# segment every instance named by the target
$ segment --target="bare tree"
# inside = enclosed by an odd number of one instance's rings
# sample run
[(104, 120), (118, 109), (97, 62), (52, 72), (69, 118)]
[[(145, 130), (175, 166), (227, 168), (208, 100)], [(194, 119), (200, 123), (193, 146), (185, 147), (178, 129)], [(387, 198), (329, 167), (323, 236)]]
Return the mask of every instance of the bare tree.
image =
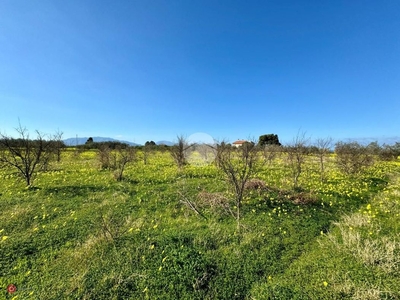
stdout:
[(156, 146), (156, 143), (153, 141), (147, 141), (143, 147), (143, 163), (146, 165), (148, 163), (148, 159), (150, 155), (154, 150)]
[(333, 139), (329, 137), (327, 138), (320, 138), (316, 140), (317, 154), (318, 160), (319, 158), (320, 169), (321, 181), (325, 181), (325, 160), (329, 153), (330, 153), (333, 140)]
[(303, 170), (304, 163), (309, 151), (309, 149), (307, 146), (309, 140), (304, 133), (299, 132), (294, 140), (292, 144), (286, 146), (285, 151), (287, 155), (287, 161), (289, 166), (291, 170), (293, 181), (293, 189), (298, 189), (298, 184), (299, 178)]
[(229, 150), (233, 150), (232, 146), (225, 141), (220, 141), (222, 142), (216, 143), (213, 145), (208, 144), (207, 146), (212, 150), (214, 157), (214, 162), (217, 167), (220, 167), (219, 164), (221, 158), (223, 153), (227, 152)]
[(119, 146), (117, 146), (116, 151), (113, 155), (114, 155), (115, 167), (116, 165), (116, 171), (115, 176), (118, 181), (121, 181), (123, 178), (123, 173), (128, 163), (130, 163), (136, 160), (136, 153), (134, 147), (129, 147), (123, 148)]
[(282, 150), (282, 146), (274, 144), (267, 144), (263, 146), (263, 151), (264, 159), (266, 159), (270, 165), (273, 161), (273, 160), (277, 158), (277, 156), (281, 154)]
[(336, 163), (340, 170), (345, 173), (349, 175), (356, 175), (362, 172), (362, 170), (374, 163), (373, 159), (373, 155), (368, 151), (367, 147), (363, 146), (356, 142), (352, 142), (348, 143), (338, 142), (335, 146), (336, 159)]
[(46, 169), (49, 162), (54, 152), (54, 141), (51, 139), (46, 139), (46, 135), (45, 135), (36, 130), (37, 135), (35, 140), (30, 139), (28, 130), (19, 123), (19, 127), (15, 129), (20, 137), (16, 139), (0, 133), (0, 163), (11, 167), (17, 170), (19, 174), (23, 177), (28, 187), (32, 184), (35, 176), (38, 170), (42, 169)]
[(227, 181), (233, 189), (235, 196), (234, 202), (236, 209), (236, 218), (238, 230), (240, 226), (241, 210), (246, 184), (261, 164), (261, 160), (259, 158), (259, 148), (253, 143), (246, 143), (237, 149), (232, 147), (224, 143), (217, 144), (217, 155), (216, 159), (217, 165), (222, 171), (225, 174)]
[(381, 149), (379, 153), (379, 159), (383, 161), (388, 161), (393, 160), (395, 161), (400, 154), (400, 143), (398, 142), (394, 145), (388, 145), (384, 144)]
[(212, 163), (215, 159), (216, 155), (215, 146), (214, 148), (213, 144), (207, 144), (203, 143), (203, 144), (196, 145), (196, 149), (205, 163)]
[(59, 130), (57, 130), (53, 136), (54, 144), (54, 151), (56, 155), (57, 159), (57, 163), (61, 161), (61, 153), (65, 146), (64, 142), (62, 140), (63, 132), (62, 132)]
[(97, 152), (99, 161), (102, 169), (107, 169), (112, 168), (113, 163), (112, 161), (111, 154), (111, 150), (109, 146), (105, 144), (104, 145), (100, 145), (100, 146)]
[(184, 165), (186, 165), (187, 164), (185, 152), (194, 145), (188, 143), (188, 142), (186, 138), (182, 135), (181, 135), (176, 138), (178, 139), (176, 144), (170, 147), (170, 151), (171, 155), (180, 170)]
[(123, 178), (123, 173), (127, 165), (128, 164), (136, 160), (136, 152), (134, 147), (124, 146), (120, 145), (116, 145), (115, 149), (113, 150), (107, 145), (101, 145), (98, 151), (98, 158), (102, 169), (108, 169), (115, 170), (115, 178), (120, 182)]

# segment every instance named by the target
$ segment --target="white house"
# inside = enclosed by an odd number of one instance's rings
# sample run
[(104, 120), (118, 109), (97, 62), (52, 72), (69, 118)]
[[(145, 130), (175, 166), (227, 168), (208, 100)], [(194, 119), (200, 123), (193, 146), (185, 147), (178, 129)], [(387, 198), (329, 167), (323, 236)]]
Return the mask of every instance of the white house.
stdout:
[(245, 140), (238, 140), (234, 142), (233, 141), (232, 145), (237, 148), (241, 146), (246, 142), (248, 141)]

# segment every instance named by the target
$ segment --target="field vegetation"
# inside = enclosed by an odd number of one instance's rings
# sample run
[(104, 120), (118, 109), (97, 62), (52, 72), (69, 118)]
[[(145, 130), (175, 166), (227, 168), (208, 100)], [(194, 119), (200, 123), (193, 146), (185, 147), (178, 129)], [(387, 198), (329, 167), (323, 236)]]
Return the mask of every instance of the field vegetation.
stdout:
[[(182, 159), (179, 149), (171, 155), (166, 147), (98, 149), (62, 148), (59, 158), (50, 160), (45, 168), (36, 169), (33, 183), (27, 183), (16, 168), (4, 162), (0, 169), (0, 299), (400, 299), (400, 163), (395, 154), (385, 160), (354, 144), (340, 144), (337, 153), (331, 153), (328, 148), (317, 151), (306, 145), (304, 139), (298, 139), (289, 147), (268, 145), (261, 147), (249, 143), (237, 151), (224, 144), (221, 152), (215, 152), (215, 161), (200, 164), (201, 153), (195, 150), (191, 154), (192, 160)], [(11, 155), (4, 147), (1, 155)], [(322, 140), (322, 146), (329, 140)]]

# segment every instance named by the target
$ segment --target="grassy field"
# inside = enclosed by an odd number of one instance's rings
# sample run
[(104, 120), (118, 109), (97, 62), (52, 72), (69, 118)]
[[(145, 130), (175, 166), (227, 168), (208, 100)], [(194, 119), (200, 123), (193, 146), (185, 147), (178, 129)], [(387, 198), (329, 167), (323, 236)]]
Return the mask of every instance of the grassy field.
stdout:
[[(331, 156), (327, 166), (326, 180), (321, 182), (317, 162), (309, 157), (299, 181), (300, 190), (293, 191), (290, 173), (283, 157), (277, 158), (254, 176), (266, 185), (264, 189), (248, 188), (243, 204), (240, 230), (235, 220), (222, 206), (214, 205), (220, 197), (232, 198), (233, 194), (223, 175), (214, 165), (188, 166), (179, 171), (168, 153), (153, 152), (145, 166), (141, 160), (127, 167), (124, 180), (116, 181), (111, 170), (100, 170), (95, 151), (76, 152), (71, 150), (64, 152), (61, 162), (52, 164), (49, 171), (38, 173), (33, 187), (27, 188), (14, 171), (6, 168), (0, 170), (0, 299), (400, 299), (400, 162), (378, 162), (357, 177), (344, 176), (336, 169)], [(203, 216), (197, 214), (184, 203), (186, 198), (200, 207)], [(7, 292), (7, 287), (13, 283), (17, 289), (14, 293)]]

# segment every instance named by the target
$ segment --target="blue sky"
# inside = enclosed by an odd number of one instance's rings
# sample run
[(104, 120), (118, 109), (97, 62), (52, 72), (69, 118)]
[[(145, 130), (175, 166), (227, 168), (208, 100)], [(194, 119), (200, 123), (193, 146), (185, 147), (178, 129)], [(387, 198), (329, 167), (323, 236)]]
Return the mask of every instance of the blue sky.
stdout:
[(173, 140), (178, 136), (203, 132), (219, 140), (258, 139), (260, 134), (277, 133), (282, 141), (291, 141), (300, 130), (312, 138), (388, 138), (400, 136), (400, 1), (287, 1), (147, 0), (134, 1), (74, 0), (65, 1), (43, 0), (38, 1), (0, 0), (0, 132), (12, 135), (19, 121), (32, 132), (37, 129), (46, 133), (53, 133), (58, 129), (64, 132), (64, 137), (105, 136), (141, 143), (150, 140)]

